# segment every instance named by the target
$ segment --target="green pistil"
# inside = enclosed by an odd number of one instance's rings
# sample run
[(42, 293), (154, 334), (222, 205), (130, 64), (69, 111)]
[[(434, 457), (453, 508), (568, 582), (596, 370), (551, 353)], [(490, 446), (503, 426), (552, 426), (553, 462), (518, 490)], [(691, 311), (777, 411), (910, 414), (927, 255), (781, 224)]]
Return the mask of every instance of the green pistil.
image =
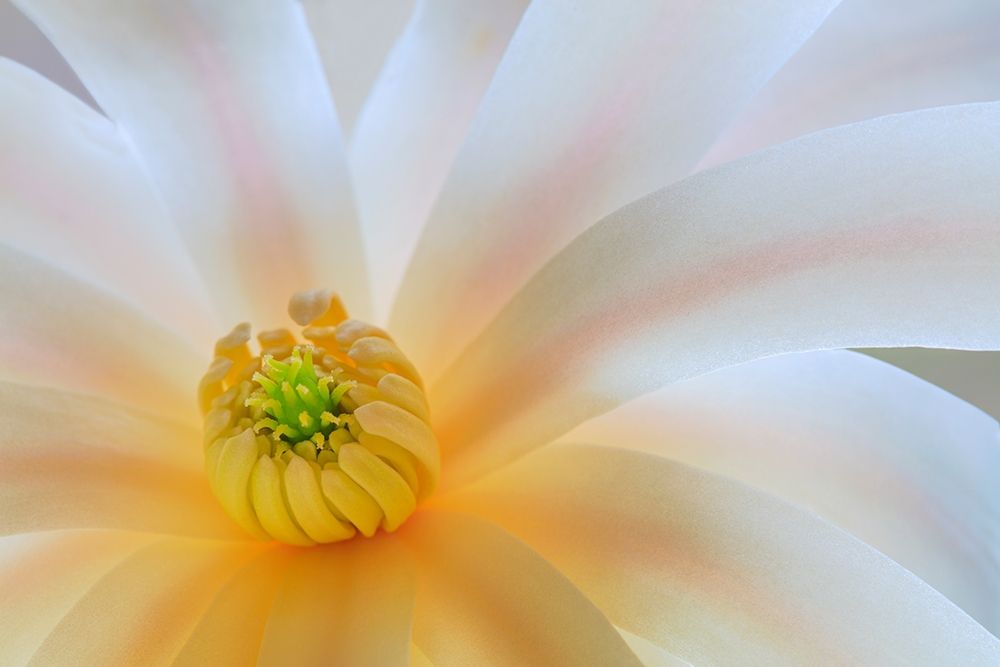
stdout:
[(318, 376), (313, 364), (311, 348), (296, 348), (287, 362), (279, 361), (270, 356), (265, 357), (262, 364), (262, 372), (254, 373), (253, 380), (260, 387), (244, 402), (247, 407), (256, 408), (265, 415), (254, 424), (255, 432), (270, 428), (275, 436), (294, 444), (308, 439), (320, 444), (327, 435), (339, 425), (340, 404), (343, 397), (356, 384), (351, 381), (338, 381), (331, 375)]

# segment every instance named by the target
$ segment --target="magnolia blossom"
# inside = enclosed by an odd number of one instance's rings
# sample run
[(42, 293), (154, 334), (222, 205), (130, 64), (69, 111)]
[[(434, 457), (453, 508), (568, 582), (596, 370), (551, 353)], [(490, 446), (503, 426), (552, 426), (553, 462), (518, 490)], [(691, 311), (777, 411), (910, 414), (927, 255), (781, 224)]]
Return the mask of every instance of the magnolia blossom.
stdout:
[(992, 350), (1000, 344), (1000, 102), (1000, 8), (993, 2), (781, 0), (540, 0), (400, 1), (16, 0), (87, 86), (99, 111), (14, 61), (0, 61), (0, 452), (0, 661), (5, 665), (469, 665), (1000, 664), (1000, 446), (996, 421), (941, 389), (848, 348), (916, 346)]

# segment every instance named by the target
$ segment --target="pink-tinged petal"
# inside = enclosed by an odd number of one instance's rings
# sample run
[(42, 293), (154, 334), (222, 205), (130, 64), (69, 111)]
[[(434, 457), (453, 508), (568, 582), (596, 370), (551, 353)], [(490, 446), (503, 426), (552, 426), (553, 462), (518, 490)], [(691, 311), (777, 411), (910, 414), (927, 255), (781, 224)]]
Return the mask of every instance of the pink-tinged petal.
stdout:
[(189, 422), (196, 416), (194, 394), (198, 379), (207, 365), (205, 350), (197, 350), (182, 338), (153, 321), (123, 300), (33, 257), (0, 243), (0, 379), (50, 386), (101, 396), (139, 407), (155, 414), (167, 415)]
[(412, 567), (409, 555), (393, 537), (370, 540), (357, 539), (344, 543), (305, 549), (293, 549), (290, 564), (267, 623), (257, 662), (261, 667), (308, 667), (327, 664), (350, 665), (405, 665), (410, 654), (414, 590)]
[(762, 4), (727, 0), (630, 1), (626, 12), (617, 2), (546, 0), (531, 3), (512, 39), (434, 207), (399, 292), (392, 329), (428, 379), (433, 379), (542, 264), (584, 229), (621, 206), (687, 174), (736, 111), (753, 95), (824, 19), (837, 0), (779, 0)]
[(239, 547), (194, 540), (171, 539), (155, 542), (139, 549), (101, 577), (66, 613), (34, 654), (30, 665), (39, 667), (51, 665), (105, 665), (138, 666), (170, 664), (222, 587), (259, 548), (255, 547)]
[(446, 499), (446, 505), (480, 513), (520, 537), (568, 576), (617, 625), (655, 643), (692, 664), (812, 665), (817, 664), (859, 665), (916, 664), (996, 665), (1000, 659), (1000, 642), (957, 607), (895, 562), (816, 516), (739, 483), (647, 454), (593, 446), (554, 446), (538, 452)]
[(258, 663), (260, 644), (278, 589), (288, 571), (296, 567), (294, 555), (287, 550), (276, 548), (262, 552), (236, 571), (232, 578), (221, 587), (208, 607), (200, 616), (194, 629), (171, 664), (178, 667), (201, 667), (208, 665), (215, 667), (241, 667)]
[(565, 576), (528, 547), (497, 526), (476, 517), (450, 512), (428, 512), (415, 515), (398, 534), (414, 549), (419, 576), (414, 624), (414, 642), (433, 665), (641, 665), (609, 621)]
[(990, 414), (995, 418), (1000, 419), (1000, 372), (1000, 353), (987, 351), (954, 350), (926, 348), (892, 348), (870, 349), (862, 350), (867, 354), (892, 364), (918, 376), (940, 387)]
[(291, 0), (253, 0), (238, 3), (138, 0), (15, 0), (17, 4), (45, 31), (83, 80), (98, 102), (136, 146), (147, 170), (183, 234), (225, 320), (285, 323), (284, 305), (290, 293), (319, 284), (337, 288), (353, 312), (365, 313), (368, 289), (359, 229), (355, 219), (344, 153), (331, 97), (301, 5)]
[(1000, 633), (1000, 545), (997, 541), (1000, 512), (1000, 430), (995, 420), (941, 390), (891, 366), (854, 352), (833, 351), (779, 356), (729, 368), (672, 385), (635, 400), (578, 427), (562, 438), (569, 442), (591, 442), (654, 453), (742, 481), (810, 509), (885, 553), (934, 587), (993, 632)]
[(1000, 269), (1000, 104), (981, 104), (902, 114), (819, 133), (695, 176), (622, 208), (585, 233), (537, 274), (429, 392), (449, 483), (468, 479), (563, 434), (573, 426), (624, 401), (675, 381), (741, 362), (785, 352), (844, 347), (912, 345), (988, 349), (1000, 347), (1000, 305), (995, 292)]
[(147, 537), (109, 531), (63, 531), (1, 538), (0, 543), (0, 626), (0, 663), (7, 665), (25, 665), (62, 618), (85, 593), (106, 573), (151, 540)]
[(351, 137), (356, 120), (392, 46), (403, 30), (413, 10), (415, 0), (301, 0), (320, 55), (345, 137)]
[(123, 135), (103, 116), (37, 74), (13, 62), (0, 60), (0, 209), (4, 242), (48, 261), (121, 296), (181, 334), (199, 342), (209, 342), (218, 331), (204, 287), (154, 191)]
[(417, 4), (417, 10), (390, 55), (361, 114), (351, 143), (350, 160), (373, 268), (373, 288), (379, 311), (388, 311), (422, 227), (483, 96), (528, 1), (520, 0), (467, 0), (459, 3), (426, 2)]
[(915, 3), (909, 0), (845, 0), (834, 10), (827, 21), (758, 94), (702, 161), (700, 167), (712, 166), (789, 139), (829, 127), (889, 114), (947, 105), (1000, 99), (1000, 5), (990, 0), (953, 0), (949, 2)]
[(99, 528), (235, 539), (247, 538), (224, 512), (210, 492), (203, 470), (200, 431), (102, 400), (40, 388), (0, 382), (0, 522), (0, 534), (72, 528)]

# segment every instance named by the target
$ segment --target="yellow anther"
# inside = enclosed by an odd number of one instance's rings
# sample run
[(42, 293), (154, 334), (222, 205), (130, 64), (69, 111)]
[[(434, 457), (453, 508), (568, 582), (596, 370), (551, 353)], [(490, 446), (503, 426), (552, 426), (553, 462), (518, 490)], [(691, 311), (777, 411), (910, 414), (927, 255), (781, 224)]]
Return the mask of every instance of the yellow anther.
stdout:
[(300, 343), (288, 330), (276, 329), (259, 333), (260, 353), (250, 351), (250, 325), (240, 325), (217, 343), (215, 360), (199, 386), (199, 400), (205, 419), (205, 461), (211, 487), (230, 516), (253, 536), (302, 546), (348, 539), (357, 533), (370, 538), (379, 528), (394, 531), (414, 510), (419, 499), (426, 497), (436, 484), (440, 468), (437, 444), (429, 424), (430, 415), (417, 371), (384, 330), (349, 318), (336, 294), (322, 289), (294, 295), (288, 309), (310, 343)]

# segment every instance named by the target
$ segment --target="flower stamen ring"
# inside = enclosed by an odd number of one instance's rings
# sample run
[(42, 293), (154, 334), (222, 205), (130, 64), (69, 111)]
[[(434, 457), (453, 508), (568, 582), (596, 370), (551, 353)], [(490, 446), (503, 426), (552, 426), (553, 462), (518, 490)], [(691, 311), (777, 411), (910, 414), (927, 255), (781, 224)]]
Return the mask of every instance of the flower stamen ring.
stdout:
[(360, 533), (369, 538), (380, 528), (390, 532), (397, 529), (436, 485), (440, 471), (439, 451), (419, 373), (384, 330), (348, 317), (337, 295), (324, 289), (297, 293), (289, 302), (289, 314), (302, 327), (303, 344), (286, 328), (258, 333), (259, 353), (251, 351), (251, 326), (243, 322), (215, 344), (215, 358), (199, 384), (199, 401), (204, 419), (205, 465), (211, 488), (227, 513), (252, 536), (302, 546), (341, 541)]

